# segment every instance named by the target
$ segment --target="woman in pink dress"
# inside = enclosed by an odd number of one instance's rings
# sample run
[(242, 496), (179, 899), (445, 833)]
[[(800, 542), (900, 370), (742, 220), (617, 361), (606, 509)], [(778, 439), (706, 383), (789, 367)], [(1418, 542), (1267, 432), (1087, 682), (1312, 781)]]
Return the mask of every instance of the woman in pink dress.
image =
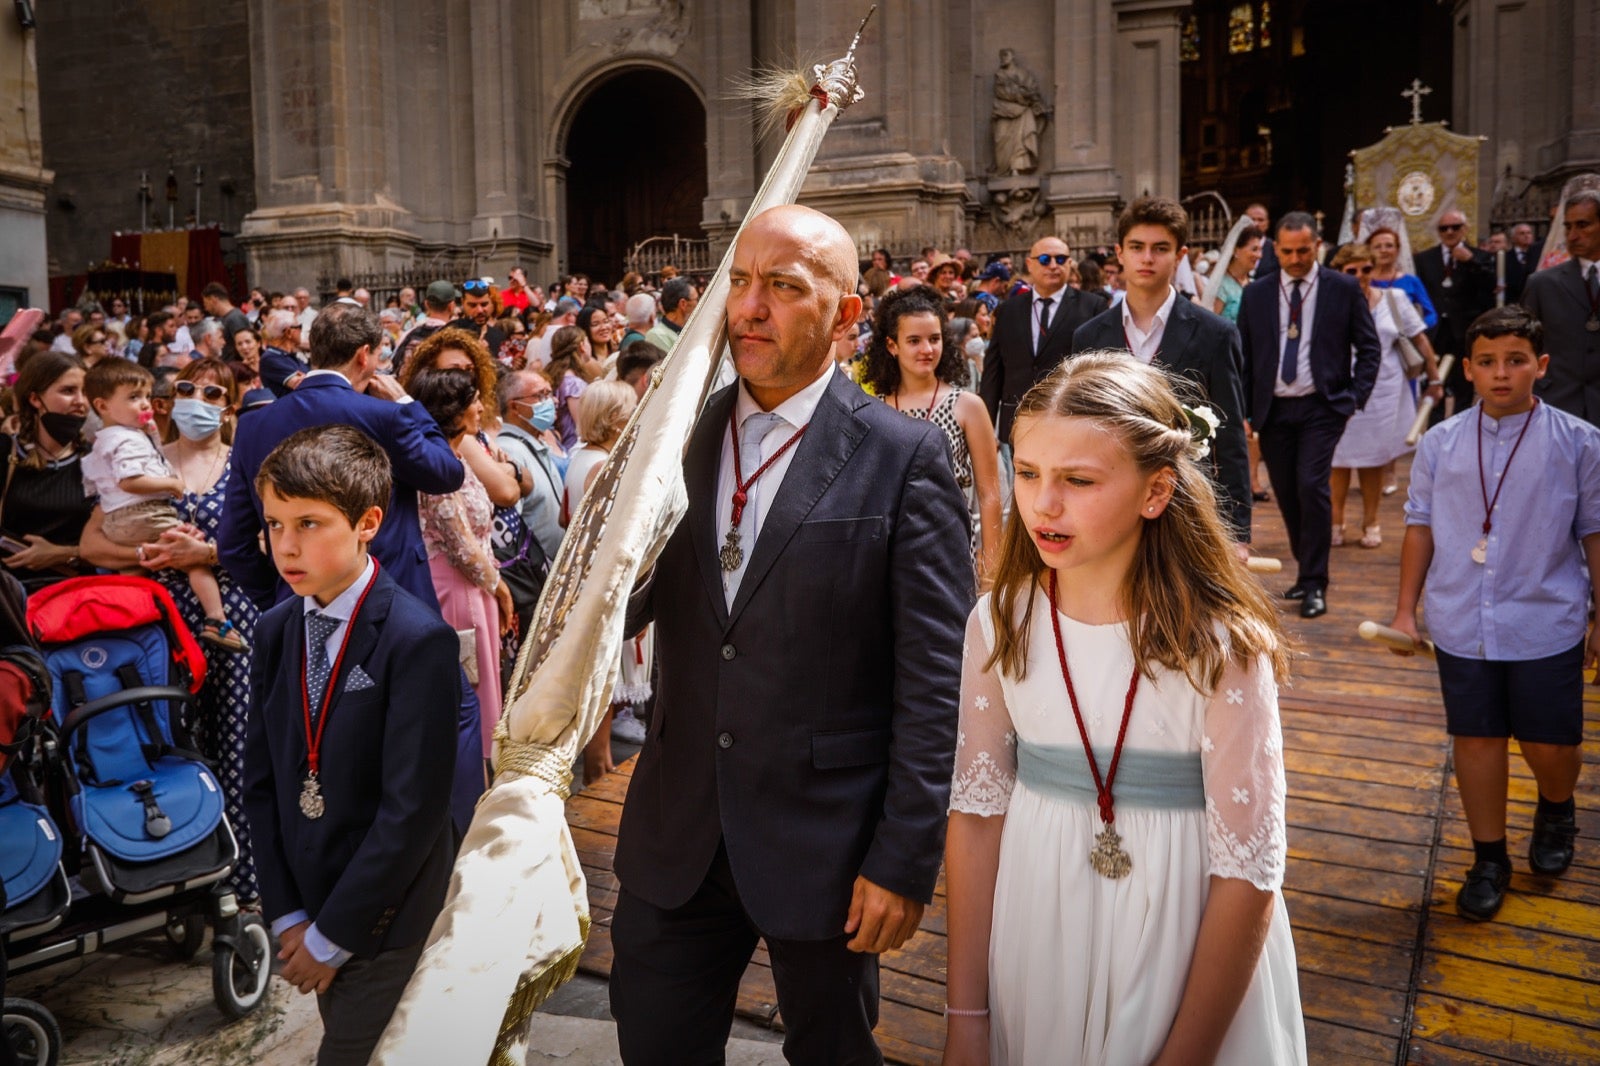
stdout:
[[(460, 634), (463, 644), (461, 660), (480, 702), (484, 758), (490, 758), (494, 728), (502, 712), (498, 637), (508, 629), (513, 617), (509, 591), (500, 580), (491, 544), (494, 509), (484, 486), (466, 463), (463, 487), (447, 495), (419, 494), (420, 520), (434, 586), (444, 619)], [(431, 414), (458, 453), (464, 440), (472, 439), (481, 426), (483, 405), (475, 375), (463, 369), (422, 371), (410, 382), (411, 396)]]

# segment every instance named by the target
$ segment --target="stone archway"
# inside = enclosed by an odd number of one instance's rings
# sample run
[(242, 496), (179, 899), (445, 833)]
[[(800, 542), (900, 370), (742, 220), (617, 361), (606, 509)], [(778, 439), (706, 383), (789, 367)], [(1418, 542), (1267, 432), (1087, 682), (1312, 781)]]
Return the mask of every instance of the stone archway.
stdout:
[(620, 278), (627, 249), (642, 239), (656, 235), (703, 236), (701, 218), (708, 187), (705, 108), (690, 84), (663, 69), (642, 66), (623, 68), (592, 88), (576, 109), (567, 127), (563, 154), (568, 162), (565, 178), (567, 269), (614, 283)]

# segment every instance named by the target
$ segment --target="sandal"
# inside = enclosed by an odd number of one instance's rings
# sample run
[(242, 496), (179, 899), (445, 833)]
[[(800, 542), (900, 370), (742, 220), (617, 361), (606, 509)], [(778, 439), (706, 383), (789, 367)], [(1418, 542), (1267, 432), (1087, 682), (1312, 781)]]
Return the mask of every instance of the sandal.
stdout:
[(1334, 526), (1332, 531), (1331, 542), (1331, 547), (1339, 547), (1344, 545), (1344, 528), (1341, 526)]
[(1359, 541), (1360, 547), (1370, 549), (1379, 547), (1382, 543), (1381, 528), (1376, 524), (1364, 528), (1363, 535)]
[(242, 652), (250, 650), (249, 644), (243, 639), (238, 630), (229, 620), (208, 618), (204, 622), (198, 639), (231, 652)]

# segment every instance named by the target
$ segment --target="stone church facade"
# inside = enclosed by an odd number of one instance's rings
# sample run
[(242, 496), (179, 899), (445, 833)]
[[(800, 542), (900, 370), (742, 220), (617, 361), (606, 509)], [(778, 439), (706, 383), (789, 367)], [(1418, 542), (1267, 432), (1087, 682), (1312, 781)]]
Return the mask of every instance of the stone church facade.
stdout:
[[(107, 253), (110, 231), (182, 225), (187, 215), (221, 226), (252, 283), (275, 289), (340, 276), (501, 276), (518, 262), (538, 281), (575, 268), (615, 279), (627, 249), (647, 236), (724, 240), (738, 223), (778, 147), (732, 94), (750, 70), (841, 55), (866, 8), (860, 0), (403, 0), (171, 0), (155, 6), (85, 0), (38, 6), (38, 30), (6, 29), (0, 47), (15, 48), (23, 106), (0, 120), (0, 205), (18, 211), (12, 227), (36, 250), (39, 214), (47, 220), (51, 275), (77, 273)], [(1185, 26), (1227, 23), (1238, 10), (1266, 21), (1265, 0), (881, 0), (858, 56), (866, 97), (843, 114), (824, 143), (801, 199), (841, 218), (861, 245), (907, 254), (926, 243), (1012, 250), (1049, 231), (1082, 248), (1105, 240), (1119, 206), (1143, 192), (1183, 193), (1186, 125), (1241, 125), (1228, 92), (1183, 92)], [(1435, 100), (1458, 131), (1486, 135), (1479, 178), (1483, 202), (1520, 195), (1522, 213), (1544, 210), (1538, 197), (1571, 171), (1600, 168), (1600, 7), (1585, 0), (1453, 0), (1449, 38), (1408, 47), (1452, 52), (1455, 73)], [(1337, 113), (1360, 56), (1319, 54), (1314, 0), (1270, 0), (1280, 54), (1258, 63), (1259, 78), (1317, 90), (1324, 115)], [(1416, 72), (1396, 68), (1373, 124), (1403, 120), (1397, 92)], [(1294, 153), (1340, 170), (1344, 143)], [(1302, 97), (1286, 93), (1272, 124), (1292, 130)], [(1304, 199), (1336, 213), (1336, 184)], [(1377, 0), (1342, 0), (1340, 12), (1376, 5)], [(37, 44), (37, 83), (24, 56)], [(1217, 78), (1240, 67), (1225, 54)]]
[[(391, 271), (473, 250), (478, 272), (499, 275), (517, 261), (541, 279), (568, 267), (570, 219), (596, 208), (573, 173), (573, 143), (603, 121), (617, 137), (616, 163), (644, 185), (664, 170), (696, 176), (671, 156), (704, 156), (697, 224), (715, 241), (735, 228), (777, 148), (776, 138), (758, 139), (749, 109), (729, 100), (730, 87), (755, 67), (841, 55), (865, 9), (857, 0), (805, 0), (708, 3), (701, 0), (572, 0), (534, 5), (506, 0), (434, 4), (250, 0), (257, 202), (239, 230), (253, 279), (272, 288), (304, 278), (308, 259), (325, 272)], [(840, 218), (863, 246), (911, 248), (926, 241), (1009, 248), (1045, 229), (1098, 240), (1130, 189), (1176, 189), (1178, 180), (1178, 26), (1188, 0), (1058, 0), (1054, 3), (922, 4), (888, 0), (874, 17), (858, 59), (867, 96), (841, 116), (824, 145), (801, 199)], [(607, 84), (648, 71), (682, 83), (703, 115), (704, 141), (671, 141), (649, 158), (629, 158), (629, 132), (642, 123), (673, 123), (642, 98), (602, 115), (584, 114), (584, 101)], [(1039, 98), (1027, 111), (1028, 149), (997, 164), (991, 117), (1002, 48)]]

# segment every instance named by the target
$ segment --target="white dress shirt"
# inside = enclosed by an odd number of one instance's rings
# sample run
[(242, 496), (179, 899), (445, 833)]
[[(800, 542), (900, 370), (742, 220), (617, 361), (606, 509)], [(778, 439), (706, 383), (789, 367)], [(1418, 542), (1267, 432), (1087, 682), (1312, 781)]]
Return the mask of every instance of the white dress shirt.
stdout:
[[(337, 619), (339, 623), (327, 638), (325, 648), (330, 665), (335, 662), (357, 602), (376, 577), (376, 569), (373, 561), (369, 555), (362, 573), (353, 584), (323, 607), (311, 596), (303, 596), (303, 620), (316, 610), (326, 616)], [(320, 963), (338, 968), (352, 957), (352, 953), (328, 940), (313, 921), (304, 934), (304, 943), (308, 952)], [(271, 921), (271, 928), (274, 936), (281, 936), (283, 931), (310, 919), (307, 911), (298, 910)], [(309, 626), (306, 626), (306, 639), (310, 640)], [(329, 686), (335, 684), (337, 679), (330, 677)]]
[[(765, 462), (801, 428), (809, 424), (835, 372), (835, 364), (831, 361), (815, 381), (781, 403), (771, 411), (783, 420), (772, 427), (760, 442), (761, 462)], [(741, 521), (740, 542), (747, 559), (752, 556), (766, 517), (800, 445), (798, 443), (784, 452), (747, 492), (748, 501)], [(733, 449), (737, 447), (737, 435), (724, 430), (716, 494), (716, 545), (720, 551), (731, 523), (732, 497), (736, 488)], [(741, 429), (747, 418), (761, 410), (741, 380), (737, 387), (735, 419)], [(738, 591), (737, 584), (725, 570), (723, 580), (727, 605), (730, 609)], [(744, 468), (743, 476), (748, 479), (756, 471)]]
[(1153, 317), (1149, 331), (1141, 332), (1135, 323), (1129, 304), (1125, 299), (1121, 305), (1121, 314), (1124, 333), (1132, 354), (1143, 363), (1150, 364), (1158, 353), (1164, 334), (1165, 327), (1171, 316), (1178, 294), (1176, 289), (1169, 285), (1168, 295)]
[(1054, 326), (1057, 316), (1061, 313), (1066, 286), (1048, 296), (1041, 295), (1036, 289), (1032, 293), (1032, 300), (1030, 304), (1032, 349), (1035, 354), (1039, 351), (1042, 339), (1040, 332), (1040, 307), (1047, 298), (1050, 302), (1050, 325)]
[(1299, 326), (1296, 375), (1292, 382), (1285, 382), (1281, 375), (1282, 360), (1290, 325), (1290, 297), (1294, 280), (1285, 272), (1279, 272), (1279, 331), (1278, 360), (1274, 370), (1274, 395), (1280, 397), (1301, 397), (1313, 394), (1316, 390), (1309, 356), (1310, 352), (1318, 286), (1316, 283), (1322, 268), (1315, 261), (1301, 284), (1302, 303)]

